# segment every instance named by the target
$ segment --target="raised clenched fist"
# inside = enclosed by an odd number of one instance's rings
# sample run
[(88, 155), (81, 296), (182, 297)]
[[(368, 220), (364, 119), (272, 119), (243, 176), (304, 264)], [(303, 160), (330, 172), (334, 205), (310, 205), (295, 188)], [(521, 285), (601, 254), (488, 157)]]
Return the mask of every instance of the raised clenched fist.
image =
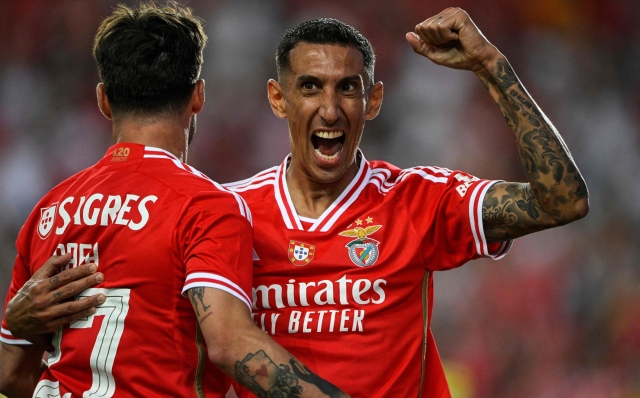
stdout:
[(406, 38), (415, 52), (426, 57), (437, 64), (457, 69), (471, 70), (476, 72), (482, 69), (487, 62), (501, 54), (482, 34), (465, 11), (459, 8), (447, 8), (440, 13), (427, 19), (415, 27), (415, 32), (405, 34)]

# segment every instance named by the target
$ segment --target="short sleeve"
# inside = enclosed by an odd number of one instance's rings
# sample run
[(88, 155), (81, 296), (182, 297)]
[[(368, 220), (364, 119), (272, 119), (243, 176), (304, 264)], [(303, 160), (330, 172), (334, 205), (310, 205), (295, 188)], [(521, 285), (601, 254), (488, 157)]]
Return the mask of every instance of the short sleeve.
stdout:
[(488, 244), (484, 235), (482, 212), (483, 199), (490, 186), (498, 182), (497, 180), (483, 180), (463, 172), (433, 167), (411, 169), (403, 172), (406, 176), (400, 185), (404, 184), (405, 195), (410, 195), (410, 200), (404, 201), (409, 210), (411, 219), (421, 240), (421, 250), (427, 269), (434, 271), (454, 268), (462, 265), (471, 259), (487, 257), (497, 260), (505, 256), (512, 244), (512, 240)]
[[(12, 280), (7, 295), (5, 303), (5, 315), (8, 304), (15, 296), (20, 288), (29, 280), (31, 276), (28, 268), (25, 264), (19, 253), (16, 257), (12, 273)], [(3, 316), (3, 318), (0, 330), (0, 342), (13, 345), (30, 345), (31, 343), (26, 340), (15, 338), (10, 332), (6, 323), (6, 316)]]
[(225, 192), (215, 192), (213, 193), (200, 193), (189, 200), (185, 205), (176, 229), (179, 255), (185, 267), (185, 279), (182, 291), (183, 296), (190, 289), (197, 287), (206, 287), (220, 289), (241, 300), (251, 309), (251, 297), (253, 238), (253, 231), (249, 220), (248, 207), (236, 194)]

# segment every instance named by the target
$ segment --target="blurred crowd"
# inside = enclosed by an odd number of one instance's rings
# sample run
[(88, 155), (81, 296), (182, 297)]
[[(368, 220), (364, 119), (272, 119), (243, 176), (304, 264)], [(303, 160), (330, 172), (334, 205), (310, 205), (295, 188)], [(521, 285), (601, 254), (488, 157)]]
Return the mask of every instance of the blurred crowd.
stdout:
[[(525, 179), (513, 137), (485, 88), (472, 73), (441, 68), (414, 54), (403, 38), (416, 24), (453, 4), (466, 9), (488, 39), (506, 55), (522, 81), (562, 134), (586, 180), (590, 191), (591, 211), (586, 218), (574, 224), (519, 239), (504, 261), (478, 260), (459, 269), (436, 274), (433, 329), (455, 398), (592, 398), (640, 398), (640, 204), (640, 3), (634, 0), (552, 0), (432, 1), (248, 0), (190, 0), (186, 3), (205, 20), (209, 38), (202, 75), (206, 82), (207, 102), (198, 120), (198, 130), (188, 161), (220, 183), (241, 179), (281, 162), (288, 152), (287, 124), (273, 115), (266, 100), (266, 80), (275, 77), (274, 49), (285, 30), (306, 19), (331, 16), (353, 25), (371, 41), (377, 54), (376, 79), (385, 83), (385, 98), (380, 116), (367, 124), (361, 147), (368, 159), (383, 159), (401, 166), (434, 165), (463, 170), (480, 177), (518, 181)], [(0, 296), (4, 297), (9, 286), (17, 233), (38, 199), (57, 183), (97, 161), (111, 144), (110, 125), (96, 107), (95, 90), (98, 78), (91, 51), (93, 37), (100, 20), (109, 14), (116, 1), (47, 0), (3, 0), (0, 6)]]

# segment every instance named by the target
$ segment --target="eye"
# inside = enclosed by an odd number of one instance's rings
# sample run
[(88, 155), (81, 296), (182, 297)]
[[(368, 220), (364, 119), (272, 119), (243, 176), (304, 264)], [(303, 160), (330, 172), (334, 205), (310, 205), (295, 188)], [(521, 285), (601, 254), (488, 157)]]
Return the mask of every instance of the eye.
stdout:
[(356, 90), (357, 88), (357, 84), (353, 82), (346, 82), (341, 85), (341, 90), (345, 92), (351, 92)]
[(301, 85), (301, 89), (307, 91), (311, 91), (315, 89), (316, 88), (316, 84), (312, 82), (303, 82)]

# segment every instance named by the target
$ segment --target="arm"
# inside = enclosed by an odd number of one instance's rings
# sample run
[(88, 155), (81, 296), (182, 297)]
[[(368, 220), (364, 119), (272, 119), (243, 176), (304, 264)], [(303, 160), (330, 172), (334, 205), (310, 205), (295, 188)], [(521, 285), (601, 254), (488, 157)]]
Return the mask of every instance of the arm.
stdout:
[(104, 301), (104, 295), (97, 295), (74, 301), (64, 301), (91, 287), (103, 281), (103, 273), (98, 273), (95, 264), (87, 264), (57, 273), (61, 267), (68, 263), (71, 257), (67, 254), (63, 256), (53, 256), (18, 290), (7, 306), (5, 318), (8, 328), (14, 337), (28, 340), (42, 349), (51, 350), (49, 333), (64, 325), (94, 313), (95, 307)]
[(188, 291), (189, 297), (199, 322), (207, 347), (210, 360), (228, 375), (232, 377), (259, 397), (281, 396), (298, 397), (323, 397), (340, 398), (348, 396), (333, 385), (313, 373), (253, 323), (246, 304), (222, 290), (212, 288), (196, 287)]
[(569, 223), (585, 216), (588, 211), (588, 194), (586, 185), (566, 145), (555, 128), (527, 92), (506, 59), (479, 31), (465, 12), (457, 8), (450, 8), (416, 26), (416, 35), (407, 33), (407, 39), (415, 51), (438, 64), (458, 69), (472, 70), (486, 87), (502, 113), (515, 136), (523, 166), (528, 177), (529, 183), (496, 183), (488, 189), (483, 202), (483, 222), (486, 239), (490, 242), (512, 239), (531, 233)]
[(23, 398), (31, 397), (40, 377), (46, 366), (42, 360), (44, 351), (33, 346), (19, 345), (13, 345), (0, 343), (0, 393), (12, 398)]

